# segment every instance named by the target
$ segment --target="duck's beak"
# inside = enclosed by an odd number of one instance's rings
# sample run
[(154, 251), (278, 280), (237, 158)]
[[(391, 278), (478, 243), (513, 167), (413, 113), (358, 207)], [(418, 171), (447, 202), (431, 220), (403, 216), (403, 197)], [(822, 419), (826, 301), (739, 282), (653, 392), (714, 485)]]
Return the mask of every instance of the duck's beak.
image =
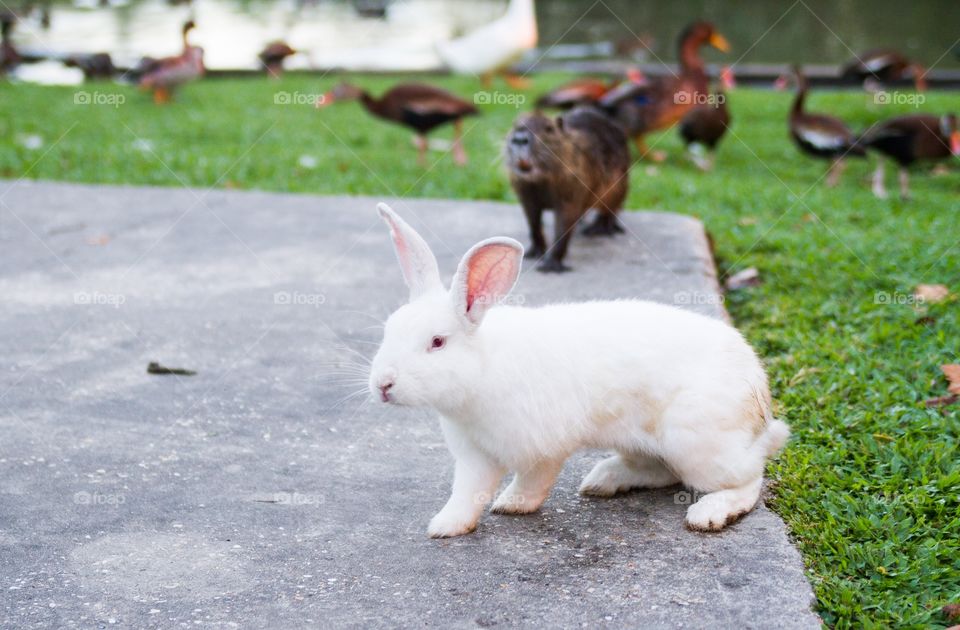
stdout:
[(711, 46), (720, 51), (726, 53), (730, 51), (730, 45), (726, 38), (722, 35), (718, 33), (712, 33), (708, 41)]
[(951, 153), (955, 156), (960, 156), (960, 131), (953, 131), (950, 137), (950, 141)]

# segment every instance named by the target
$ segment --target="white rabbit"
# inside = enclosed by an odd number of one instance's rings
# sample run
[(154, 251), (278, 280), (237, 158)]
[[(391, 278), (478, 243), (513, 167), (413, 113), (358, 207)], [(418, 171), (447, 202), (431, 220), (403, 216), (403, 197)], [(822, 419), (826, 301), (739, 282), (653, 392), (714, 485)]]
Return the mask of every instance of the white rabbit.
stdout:
[(718, 530), (752, 509), (759, 498), (765, 461), (782, 447), (789, 435), (789, 426), (773, 417), (765, 370), (738, 330), (721, 321), (670, 306), (639, 300), (597, 301), (530, 308), (498, 305), (514, 286), (520, 272), (523, 249), (519, 242), (505, 237), (487, 239), (470, 248), (460, 263), (448, 292), (442, 285), (435, 257), (423, 239), (384, 203), (377, 208), (388, 225), (411, 298), (386, 321), (383, 341), (371, 365), (369, 390), (384, 403), (432, 408), (439, 412), (446, 441), (456, 461), (451, 497), (427, 527), (430, 537), (448, 537), (471, 533), (506, 471), (516, 473), (512, 481), (493, 503), (492, 512), (517, 514), (535, 512), (547, 497), (566, 458), (580, 448), (609, 448), (619, 453), (598, 463), (582, 482), (580, 493), (605, 497), (633, 488), (655, 488), (681, 483), (704, 495), (687, 509), (686, 526), (698, 530)]

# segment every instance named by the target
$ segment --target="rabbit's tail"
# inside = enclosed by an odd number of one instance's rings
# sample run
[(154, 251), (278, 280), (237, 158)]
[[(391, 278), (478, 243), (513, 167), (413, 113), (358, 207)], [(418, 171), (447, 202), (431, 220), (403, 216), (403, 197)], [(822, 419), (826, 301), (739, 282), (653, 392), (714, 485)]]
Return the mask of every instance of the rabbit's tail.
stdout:
[(765, 431), (759, 438), (757, 444), (767, 457), (771, 457), (782, 449), (790, 435), (790, 429), (788, 425), (782, 421), (771, 417), (768, 419)]

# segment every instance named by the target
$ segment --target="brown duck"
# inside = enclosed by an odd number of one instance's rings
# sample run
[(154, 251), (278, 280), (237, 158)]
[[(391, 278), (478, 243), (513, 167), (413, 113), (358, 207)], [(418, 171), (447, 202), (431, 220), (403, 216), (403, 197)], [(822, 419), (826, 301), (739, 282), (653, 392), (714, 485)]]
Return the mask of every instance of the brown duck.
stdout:
[[(680, 134), (694, 162), (701, 170), (708, 171), (712, 169), (714, 161), (714, 152), (717, 145), (726, 132), (731, 122), (731, 118), (727, 106), (727, 97), (726, 92), (734, 87), (735, 83), (732, 71), (729, 67), (724, 67), (720, 75), (720, 87), (711, 95), (710, 102), (696, 107), (688, 112), (681, 121), (679, 127)], [(699, 146), (707, 151), (706, 157), (694, 150)]]
[(883, 48), (866, 51), (850, 61), (841, 68), (841, 78), (866, 83), (889, 83), (912, 78), (916, 89), (921, 92), (927, 88), (926, 71), (921, 65), (912, 61), (896, 50)]
[(402, 125), (414, 131), (418, 150), (418, 163), (426, 166), (427, 134), (436, 128), (445, 124), (454, 123), (455, 131), (452, 151), (455, 163), (459, 165), (467, 164), (467, 156), (462, 144), (462, 117), (480, 114), (474, 105), (442, 89), (430, 85), (417, 83), (405, 83), (394, 86), (377, 99), (359, 87), (346, 83), (340, 83), (317, 103), (318, 109), (340, 101), (359, 100), (365, 109), (374, 116)]
[(283, 63), (286, 58), (299, 52), (283, 41), (275, 41), (268, 44), (258, 55), (261, 64), (271, 78), (279, 78), (283, 72)]
[(729, 51), (729, 44), (711, 23), (699, 21), (688, 26), (681, 35), (678, 45), (680, 68), (679, 73), (649, 79), (641, 84), (625, 83), (604, 95), (598, 102), (601, 107), (621, 123), (629, 136), (633, 138), (642, 157), (647, 153), (644, 137), (647, 133), (675, 125), (707, 95), (709, 80), (700, 52), (701, 47), (709, 45), (723, 52)]
[(2, 29), (2, 39), (0, 39), (0, 74), (3, 74), (12, 69), (20, 63), (21, 58), (12, 41), (11, 37), (15, 20), (14, 16), (8, 13), (4, 13), (0, 15), (0, 29)]
[(616, 78), (609, 80), (587, 77), (578, 78), (564, 84), (539, 97), (536, 102), (537, 108), (553, 108), (567, 110), (579, 105), (595, 103), (612, 90), (623, 84), (625, 80), (638, 85), (646, 81), (645, 77), (639, 70), (631, 69), (626, 74), (626, 78)]
[(199, 78), (204, 75), (205, 69), (203, 59), (204, 53), (203, 48), (189, 44), (189, 32), (195, 28), (195, 23), (191, 19), (182, 26), (182, 39), (183, 49), (180, 55), (158, 59), (147, 58), (141, 62), (139, 85), (142, 89), (152, 90), (155, 103), (164, 104), (170, 101), (173, 91), (181, 85)]
[[(957, 117), (953, 112), (940, 116), (923, 114), (900, 116), (883, 121), (872, 126), (859, 138), (859, 144), (894, 160), (899, 166), (900, 197), (909, 198), (909, 176), (908, 169), (913, 163), (923, 160), (939, 160), (960, 155), (960, 131), (958, 127)], [(884, 160), (880, 158), (873, 177), (872, 188), (875, 195), (879, 198), (887, 198), (884, 181)]]
[(844, 167), (844, 160), (847, 156), (864, 157), (866, 153), (865, 149), (857, 144), (857, 138), (841, 119), (826, 114), (807, 112), (804, 105), (808, 91), (808, 82), (800, 67), (795, 65), (794, 74), (797, 86), (797, 91), (788, 119), (790, 135), (800, 150), (813, 157), (830, 160), (831, 164), (826, 181), (827, 186), (832, 187), (838, 183)]

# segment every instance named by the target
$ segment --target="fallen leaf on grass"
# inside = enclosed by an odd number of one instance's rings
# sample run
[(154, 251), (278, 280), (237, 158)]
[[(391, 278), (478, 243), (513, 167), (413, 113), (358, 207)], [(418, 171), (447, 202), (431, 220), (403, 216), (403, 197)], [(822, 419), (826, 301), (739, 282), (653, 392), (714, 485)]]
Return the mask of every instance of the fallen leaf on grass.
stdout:
[(757, 221), (756, 217), (748, 216), (743, 216), (738, 221), (738, 225), (743, 226), (749, 226), (756, 225)]
[(925, 401), (925, 405), (929, 408), (946, 406), (954, 403), (960, 401), (960, 395), (951, 394), (953, 395), (949, 395), (932, 398)]
[(920, 303), (937, 303), (942, 301), (949, 297), (949, 290), (945, 285), (939, 284), (921, 284), (916, 287), (914, 295)]
[(948, 364), (939, 366), (942, 372), (943, 372), (949, 382), (948, 389), (949, 393), (960, 395), (960, 364)]
[[(895, 438), (889, 435), (881, 433), (874, 433), (873, 436), (876, 440), (890, 442), (895, 441)], [(878, 567), (878, 569), (882, 567)]]
[(740, 271), (728, 277), (725, 283), (727, 290), (735, 290), (758, 285), (761, 281), (759, 272), (754, 266)]

